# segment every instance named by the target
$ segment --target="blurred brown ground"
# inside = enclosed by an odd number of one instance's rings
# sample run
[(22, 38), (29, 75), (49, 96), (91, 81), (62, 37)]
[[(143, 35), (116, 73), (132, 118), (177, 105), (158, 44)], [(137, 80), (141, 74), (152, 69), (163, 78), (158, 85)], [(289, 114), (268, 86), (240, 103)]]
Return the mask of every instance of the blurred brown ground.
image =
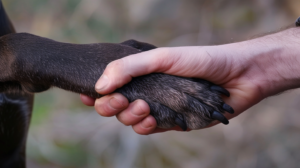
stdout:
[[(294, 90), (266, 99), (239, 116), (231, 120), (228, 126), (220, 125), (204, 130), (193, 131), (188, 133), (172, 132), (147, 136), (141, 136), (134, 133), (130, 127), (125, 127), (114, 118), (104, 118), (97, 115), (93, 108), (85, 107), (80, 101), (78, 95), (57, 89), (53, 89), (47, 92), (36, 95), (34, 112), (27, 144), (27, 162), (29, 168), (92, 168), (100, 167), (107, 168), (175, 168), (179, 167), (190, 168), (250, 168), (255, 167), (260, 168), (277, 167), (292, 168), (300, 167), (300, 90)], [(248, 39), (262, 34), (277, 31), (293, 24), (295, 20), (300, 14), (300, 0), (255, 0), (249, 1), (227, 0), (191, 0), (187, 1), (173, 0), (62, 0), (3, 0), (4, 5), (18, 32), (27, 32), (65, 42), (78, 43), (119, 42), (129, 39), (135, 39), (148, 42), (160, 46), (213, 45), (235, 42)]]

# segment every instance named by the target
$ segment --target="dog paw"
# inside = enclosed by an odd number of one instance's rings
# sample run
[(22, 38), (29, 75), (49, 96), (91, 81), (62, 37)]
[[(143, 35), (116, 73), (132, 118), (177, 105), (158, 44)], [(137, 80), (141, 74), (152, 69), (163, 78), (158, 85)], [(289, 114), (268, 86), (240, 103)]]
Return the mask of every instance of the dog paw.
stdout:
[(214, 120), (218, 120), (224, 124), (228, 124), (229, 122), (223, 114), (227, 112), (232, 114), (234, 111), (229, 105), (225, 104), (221, 98), (221, 95), (230, 96), (229, 92), (223, 88), (207, 81), (200, 79), (178, 77), (164, 74), (151, 74), (135, 78), (128, 84), (116, 91), (119, 92), (126, 96), (130, 102), (131, 102), (137, 99), (143, 99), (149, 104), (151, 112), (150, 114), (156, 119), (158, 128), (171, 128), (177, 125), (183, 129), (181, 130), (194, 129), (199, 129), (205, 127)]

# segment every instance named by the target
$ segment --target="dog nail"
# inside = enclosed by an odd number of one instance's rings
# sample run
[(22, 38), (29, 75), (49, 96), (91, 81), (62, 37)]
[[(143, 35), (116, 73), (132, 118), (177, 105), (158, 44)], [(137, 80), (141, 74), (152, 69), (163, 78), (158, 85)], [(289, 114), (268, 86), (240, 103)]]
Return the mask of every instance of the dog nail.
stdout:
[(215, 91), (225, 95), (225, 96), (230, 97), (230, 93), (225, 89), (219, 86), (213, 85), (215, 86), (211, 86), (210, 89), (213, 91)]
[(230, 123), (229, 122), (224, 115), (218, 112), (214, 111), (211, 116), (212, 118), (213, 119), (217, 120), (221, 122), (226, 125)]
[(223, 105), (223, 109), (228, 112), (228, 113), (233, 114), (234, 112), (233, 108), (227, 104), (224, 103)]
[(175, 123), (184, 131), (188, 130), (187, 129), (187, 126), (184, 120), (183, 120), (178, 117), (175, 118)]

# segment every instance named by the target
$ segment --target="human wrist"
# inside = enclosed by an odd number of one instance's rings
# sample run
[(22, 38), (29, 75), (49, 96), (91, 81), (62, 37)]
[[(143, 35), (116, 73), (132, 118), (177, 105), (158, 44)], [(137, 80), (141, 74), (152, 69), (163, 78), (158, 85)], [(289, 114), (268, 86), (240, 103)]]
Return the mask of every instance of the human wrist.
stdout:
[(246, 71), (247, 75), (255, 85), (257, 85), (262, 94), (263, 97), (267, 97), (281, 92), (286, 90), (295, 88), (300, 87), (300, 57), (298, 53), (300, 53), (299, 45), (300, 43), (300, 29), (296, 28), (292, 28), (281, 32), (251, 40), (244, 42), (244, 46), (249, 53), (245, 54), (245, 61), (247, 61)]

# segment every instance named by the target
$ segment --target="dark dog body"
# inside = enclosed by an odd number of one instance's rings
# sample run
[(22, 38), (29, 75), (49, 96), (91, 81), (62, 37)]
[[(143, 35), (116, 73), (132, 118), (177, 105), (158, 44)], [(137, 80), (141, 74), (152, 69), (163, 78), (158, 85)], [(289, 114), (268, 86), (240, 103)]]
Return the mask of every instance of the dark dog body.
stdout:
[[(107, 64), (114, 60), (130, 55), (156, 48), (152, 45), (131, 40), (118, 44), (103, 43), (99, 44), (86, 44), (82, 45), (63, 43), (25, 33), (16, 34), (0, 2), (0, 47), (0, 93), (0, 136), (0, 167), (25, 167), (25, 150), (26, 138), (31, 115), (33, 99), (33, 93), (44, 91), (54, 86), (67, 90), (88, 95), (95, 98), (102, 96), (95, 92), (94, 85), (104, 70)], [(228, 123), (227, 119), (221, 114), (226, 111), (233, 112), (233, 110), (221, 100), (220, 93), (230, 96), (227, 91), (204, 80), (178, 77), (164, 74), (151, 74), (132, 79), (130, 83), (115, 91), (121, 93), (131, 102), (137, 99), (143, 99), (150, 105), (151, 113), (155, 118), (159, 127), (164, 128), (170, 128), (178, 124), (184, 131), (188, 128), (193, 129), (198, 129), (207, 126), (211, 121), (216, 119), (226, 124)]]
[[(10, 93), (8, 92), (0, 94), (0, 157), (0, 168), (21, 168), (25, 167), (25, 150), (27, 135), (28, 130), (31, 116), (33, 101), (33, 94), (26, 93), (21, 91), (17, 93)], [(15, 33), (15, 31), (3, 8), (1, 1), (0, 2), (0, 36), (7, 35), (5, 34)], [(5, 90), (9, 91), (11, 89), (9, 87), (16, 85), (14, 82), (0, 82), (0, 85), (4, 87), (8, 86), (8, 88), (1, 88), (1, 90)], [(0, 61), (2, 68), (4, 63)]]

